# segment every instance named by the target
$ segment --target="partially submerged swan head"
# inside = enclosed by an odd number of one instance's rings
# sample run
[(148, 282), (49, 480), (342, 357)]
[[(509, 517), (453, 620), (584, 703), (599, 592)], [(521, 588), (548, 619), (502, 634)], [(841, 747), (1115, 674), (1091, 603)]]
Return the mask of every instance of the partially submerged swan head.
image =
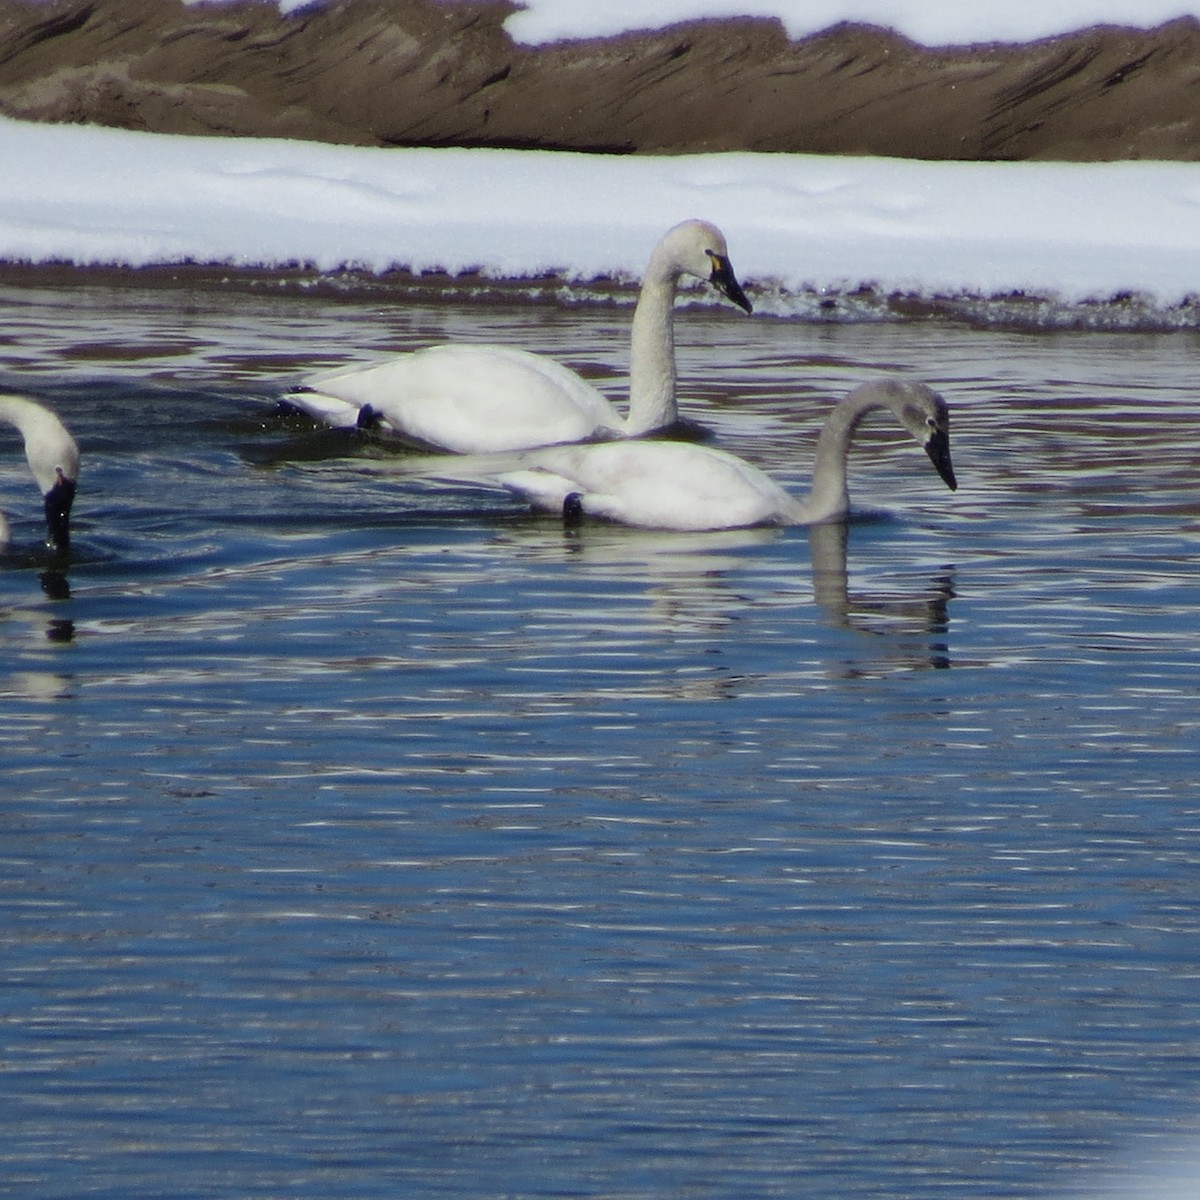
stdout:
[(57, 467), (55, 483), (44, 494), (44, 510), (47, 527), (47, 547), (59, 553), (65, 553), (70, 547), (70, 516), (76, 492), (76, 480), (72, 477), (68, 477), (62, 467)]
[(0, 420), (16, 427), (23, 436), (27, 461), (31, 472), (43, 495), (48, 547), (57, 553), (66, 553), (70, 544), (70, 515), (75, 495), (80, 463), (79, 449), (74, 439), (58, 417), (46, 407), (26, 397), (0, 394)]
[(667, 273), (677, 278), (679, 274), (688, 274), (708, 282), (721, 293), (748, 313), (752, 313), (752, 305), (739, 284), (730, 262), (726, 240), (721, 231), (712, 223), (697, 219), (689, 219), (675, 226), (666, 233), (656, 249), (654, 259), (663, 265)]

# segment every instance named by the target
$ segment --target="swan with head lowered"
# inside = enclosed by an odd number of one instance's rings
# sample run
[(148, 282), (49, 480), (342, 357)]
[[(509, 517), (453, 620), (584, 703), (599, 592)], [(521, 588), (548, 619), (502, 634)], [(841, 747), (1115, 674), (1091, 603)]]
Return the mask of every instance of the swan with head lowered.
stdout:
[(517, 450), (594, 439), (630, 438), (668, 429), (678, 421), (672, 314), (677, 285), (685, 274), (705, 280), (748, 313), (752, 309), (731, 267), (724, 235), (708, 221), (688, 220), (670, 229), (653, 249), (632, 321), (628, 414), (623, 418), (603, 393), (557, 361), (519, 349), (493, 345), (447, 344), (402, 354), (374, 365), (348, 367), (316, 377), (286, 395), (284, 402), (333, 427), (375, 427), (423, 448), (466, 454)]
[[(23, 438), (28, 465), (43, 495), (48, 547), (59, 554), (69, 550), (69, 523), (80, 463), (80, 455), (76, 442), (59, 418), (46, 407), (26, 397), (5, 394), (0, 396), (0, 422), (15, 426)], [(0, 513), (0, 549), (9, 543), (9, 529), (7, 519)]]
[(543, 509), (561, 513), (569, 524), (590, 516), (635, 526), (684, 531), (701, 531), (754, 526), (814, 524), (843, 518), (848, 512), (847, 458), (853, 435), (863, 417), (875, 410), (889, 411), (926, 451), (941, 479), (953, 490), (957, 485), (950, 455), (948, 407), (942, 397), (922, 383), (890, 378), (871, 381), (856, 388), (834, 408), (818, 437), (810, 495), (794, 497), (763, 472), (739, 457), (708, 446), (668, 441), (635, 441), (556, 447), (523, 455), (520, 467), (494, 473), (493, 479)]

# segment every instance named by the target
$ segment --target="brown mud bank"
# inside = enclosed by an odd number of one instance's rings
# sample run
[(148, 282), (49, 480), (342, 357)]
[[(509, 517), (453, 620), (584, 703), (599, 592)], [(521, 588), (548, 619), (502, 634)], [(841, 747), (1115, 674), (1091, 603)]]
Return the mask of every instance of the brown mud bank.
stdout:
[(502, 24), (516, 6), (508, 0), (332, 0), (284, 16), (272, 0), (189, 5), (173, 0), (0, 0), (0, 113), (29, 120), (86, 123), (165, 133), (289, 137), (360, 145), (536, 148), (615, 153), (689, 153), (733, 150), (888, 155), (926, 159), (1023, 160), (1200, 159), (1200, 24), (1185, 18), (1145, 32), (1104, 26), (1028, 44), (926, 49), (878, 28), (844, 25), (792, 42), (777, 20), (753, 19), (691, 22), (652, 32), (531, 47), (513, 44)]

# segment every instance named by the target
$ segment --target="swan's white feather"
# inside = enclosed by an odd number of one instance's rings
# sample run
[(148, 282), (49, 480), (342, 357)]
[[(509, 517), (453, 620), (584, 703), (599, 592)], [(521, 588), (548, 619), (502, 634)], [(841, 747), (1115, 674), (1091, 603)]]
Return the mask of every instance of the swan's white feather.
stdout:
[(670, 441), (623, 441), (594, 445), (564, 447), (530, 454), (527, 468), (498, 475), (498, 481), (544, 510), (561, 512), (568, 494), (577, 494), (585, 514), (631, 525), (680, 530), (716, 530), (795, 521), (799, 503), (763, 472), (738, 457), (712, 447)]
[(620, 427), (621, 418), (602, 393), (556, 361), (519, 349), (487, 345), (441, 345), (420, 350), (367, 367), (343, 369), (311, 380), (312, 391), (289, 395), (289, 401), (330, 425), (354, 426), (363, 406), (369, 405), (386, 428), (415, 443), (455, 453), (491, 453), (578, 440)]
[(352, 429), (358, 426), (361, 408), (360, 404), (318, 391), (314, 380), (314, 386), (308, 389), (289, 393), (286, 397), (286, 403), (334, 429)]

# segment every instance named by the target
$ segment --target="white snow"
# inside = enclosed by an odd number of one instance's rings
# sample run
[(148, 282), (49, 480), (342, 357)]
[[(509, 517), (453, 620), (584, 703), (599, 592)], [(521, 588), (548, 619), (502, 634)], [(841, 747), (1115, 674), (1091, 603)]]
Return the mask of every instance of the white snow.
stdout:
[(807, 36), (844, 21), (886, 26), (920, 43), (933, 46), (995, 42), (1025, 42), (1105, 23), (1148, 29), (1181, 16), (1200, 16), (1200, 4), (1177, 0), (969, 0), (664, 0), (651, 6), (643, 0), (522, 0), (525, 10), (509, 18), (505, 27), (519, 43), (540, 43), (571, 38), (605, 36), (648, 27), (661, 28), (678, 21), (733, 16), (778, 17), (793, 38)]
[(280, 140), (190, 138), (0, 120), (0, 160), (22, 166), (0, 175), (0, 259), (139, 266), (187, 261), (272, 266), (303, 262), (325, 271), (348, 265), (379, 271), (395, 266), (526, 278), (551, 270), (579, 280), (599, 275), (638, 276), (654, 241), (668, 226), (688, 216), (703, 216), (723, 227), (739, 277), (786, 293), (870, 284), (884, 291), (996, 294), (1022, 290), (1077, 301), (1125, 291), (1144, 293), (1162, 305), (1174, 304), (1200, 286), (1200, 165), (1167, 163), (1069, 164), (972, 164), (795, 155), (730, 154), (669, 157), (604, 157), (546, 152), (363, 149)]
[[(0, 120), (0, 260), (141, 266), (185, 261), (272, 266), (299, 263), (319, 268), (480, 270), (494, 277), (528, 277), (554, 270), (569, 279), (638, 276), (657, 237), (685, 216), (705, 216), (724, 228), (738, 276), (768, 293), (759, 310), (789, 313), (789, 295), (845, 291), (860, 285), (921, 295), (1035, 293), (1070, 304), (1130, 292), (1162, 308), (1200, 291), (1200, 164), (1137, 162), (1109, 164), (981, 164), (745, 153), (654, 158), (452, 149), (367, 149), (279, 140), (190, 138)], [(828, 17), (915, 13), (990, 29), (995, 10), (1026, 12), (1029, 30), (1042, 29), (1025, 0), (969, 7), (946, 0), (662, 0), (656, 10), (664, 21), (709, 7), (825, 13)], [(1074, 23), (1117, 18), (1135, 8), (1149, 21), (1187, 7), (1144, 0), (1062, 0), (1043, 7), (1074, 12)], [(595, 10), (631, 12), (639, 3), (532, 0), (523, 21), (570, 13), (579, 29)]]

